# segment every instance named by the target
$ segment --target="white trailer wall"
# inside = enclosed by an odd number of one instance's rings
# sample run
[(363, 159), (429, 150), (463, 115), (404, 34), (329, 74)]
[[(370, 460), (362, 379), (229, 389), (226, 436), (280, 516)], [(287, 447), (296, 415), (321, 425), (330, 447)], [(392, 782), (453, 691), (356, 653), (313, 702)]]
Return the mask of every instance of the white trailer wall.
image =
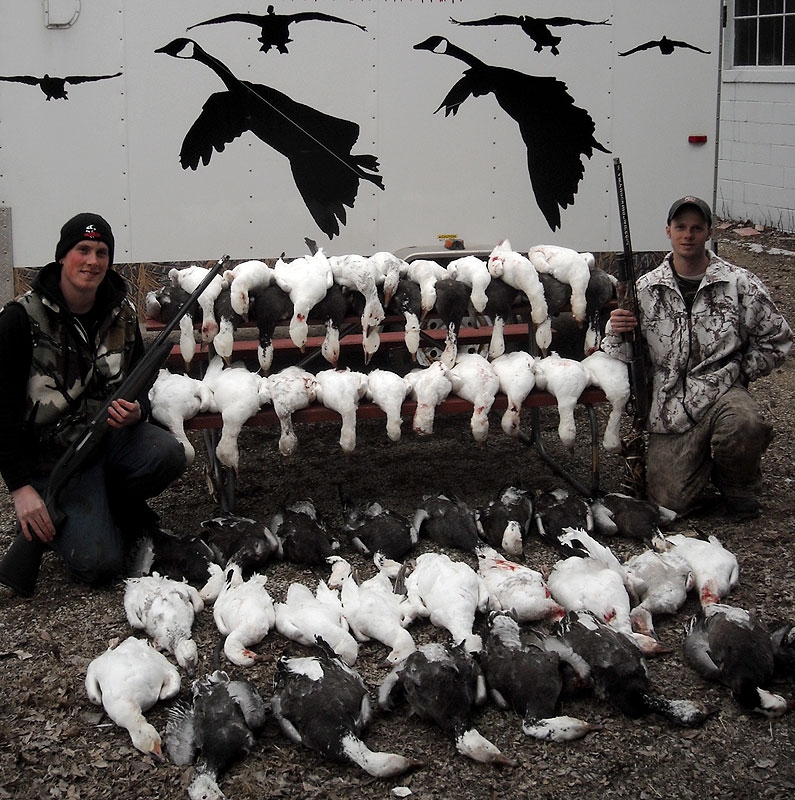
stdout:
[[(121, 77), (67, 86), (68, 100), (47, 100), (36, 86), (0, 80), (0, 206), (12, 209), (14, 262), (22, 266), (49, 261), (60, 224), (74, 212), (93, 209), (107, 217), (117, 234), (116, 261), (205, 260), (229, 253), (235, 258), (305, 253), (304, 237), (314, 238), (329, 253), (363, 252), (434, 243), (440, 235), (457, 235), (472, 244), (490, 245), (507, 236), (518, 250), (546, 242), (596, 251), (621, 249), (612, 158), (617, 155), (623, 164), (635, 250), (664, 249), (665, 212), (672, 199), (690, 192), (714, 200), (721, 0), (503, 0), (485, 3), (474, 0), (273, 0), (277, 13), (325, 12), (367, 27), (312, 21), (293, 23), (288, 54), (259, 52), (259, 27), (239, 22), (202, 26), (185, 33), (187, 26), (233, 11), (264, 14), (268, 4), (213, 0), (51, 0), (47, 3), (0, 0), (0, 76), (84, 76), (122, 73)], [(210, 95), (224, 89), (220, 79), (204, 65), (153, 52), (179, 36), (190, 36), (243, 80), (270, 86), (311, 107), (357, 123), (361, 134), (352, 152), (376, 154), (386, 189), (381, 191), (364, 180), (339, 236), (330, 241), (315, 224), (297, 190), (286, 159), (249, 132), (236, 139), (195, 171), (182, 169), (178, 160), (182, 140)], [(585, 171), (572, 206), (561, 211), (561, 228), (553, 232), (535, 202), (526, 169), (526, 149), (517, 126), (490, 94), (466, 99), (455, 116), (433, 113), (467, 68), (460, 60), (412, 47), (432, 35), (442, 35), (488, 64), (564, 81), (575, 105), (588, 111), (595, 124), (594, 138), (612, 152), (582, 158)], [(532, 40), (516, 25), (456, 26), (449, 21), (484, 19), (497, 13), (605, 21), (610, 25), (557, 25), (560, 53), (534, 52)], [(698, 46), (709, 54), (682, 47), (665, 56), (656, 46), (622, 58), (619, 53), (664, 36)], [(46, 7), (52, 19), (80, 11), (71, 27), (46, 28)], [(691, 135), (706, 135), (706, 144), (690, 144)], [(539, 103), (537, 118), (543, 125), (546, 109)]]

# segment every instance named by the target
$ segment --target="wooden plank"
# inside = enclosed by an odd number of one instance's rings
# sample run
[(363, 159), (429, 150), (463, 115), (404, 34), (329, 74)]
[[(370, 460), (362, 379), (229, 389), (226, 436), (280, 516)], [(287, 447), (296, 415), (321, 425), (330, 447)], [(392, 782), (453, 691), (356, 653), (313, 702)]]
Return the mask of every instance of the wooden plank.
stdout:
[[(338, 413), (320, 404), (316, 403), (309, 407), (295, 411), (292, 416), (293, 423), (339, 422), (340, 418)], [(457, 396), (450, 396), (436, 408), (439, 415), (472, 414), (473, 404)], [(222, 416), (216, 413), (205, 413), (185, 421), (185, 430), (213, 429), (222, 427)], [(523, 404), (523, 408), (558, 406), (556, 398), (546, 391), (533, 390)], [(280, 424), (274, 409), (265, 407), (247, 421), (245, 425), (257, 427)], [(365, 401), (360, 403), (357, 412), (357, 419), (385, 419), (386, 415), (375, 403)], [(589, 387), (583, 392), (578, 400), (580, 404), (592, 405), (607, 402), (603, 390), (593, 387)], [(407, 419), (413, 418), (417, 405), (416, 401), (405, 401), (402, 406), (402, 418)], [(507, 397), (501, 393), (497, 393), (492, 409), (499, 411), (507, 408)]]

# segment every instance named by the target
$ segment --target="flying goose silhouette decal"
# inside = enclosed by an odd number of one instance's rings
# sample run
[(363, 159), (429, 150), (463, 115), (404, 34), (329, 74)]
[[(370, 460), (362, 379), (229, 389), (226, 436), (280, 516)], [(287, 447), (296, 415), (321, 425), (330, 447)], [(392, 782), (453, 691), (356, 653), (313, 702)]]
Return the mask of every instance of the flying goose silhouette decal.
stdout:
[(342, 18), (319, 12), (303, 12), (292, 14), (276, 14), (273, 5), (268, 5), (266, 15), (259, 15), (248, 13), (233, 13), (220, 16), (189, 26), (187, 30), (200, 26), (228, 22), (242, 22), (256, 25), (260, 27), (261, 33), (258, 39), (261, 43), (260, 51), (268, 52), (273, 46), (281, 53), (288, 53), (287, 44), (292, 41), (289, 34), (290, 25), (305, 21), (324, 21), (352, 25), (366, 32), (366, 27)]
[(454, 57), (469, 65), (463, 76), (452, 88), (434, 113), (444, 108), (446, 116), (455, 115), (463, 102), (469, 97), (493, 93), (499, 105), (518, 125), (527, 149), (527, 166), (536, 202), (553, 232), (561, 225), (560, 210), (573, 203), (578, 185), (584, 174), (582, 156), (592, 157), (594, 148), (608, 154), (610, 152), (594, 138), (595, 124), (587, 111), (574, 105), (573, 98), (568, 94), (566, 84), (553, 77), (537, 77), (506, 68), (490, 66), (440, 36), (433, 36), (413, 47)]
[(213, 70), (226, 86), (226, 90), (212, 94), (204, 104), (201, 112), (184, 138), (180, 153), (182, 169), (197, 169), (200, 162), (207, 166), (213, 151), (222, 152), (227, 144), (248, 131), (288, 159), (297, 188), (316, 223), (330, 239), (339, 233), (339, 225), (346, 222), (345, 206), (352, 208), (362, 178), (384, 190), (382, 179), (377, 173), (379, 164), (374, 155), (354, 155), (350, 152), (359, 137), (359, 127), (356, 123), (330, 116), (300, 103), (271, 87), (240, 80), (219, 60), (209, 54), (191, 39), (179, 38), (154, 51), (178, 58), (195, 60)]
[(661, 39), (646, 42), (626, 51), (617, 53), (620, 56), (627, 56), (637, 52), (650, 49), (659, 48), (662, 55), (671, 55), (676, 48), (680, 48), (691, 49), (704, 54), (709, 54), (710, 51), (702, 49), (683, 41), (670, 40), (667, 36), (663, 35)]
[(44, 94), (47, 101), (63, 99), (68, 100), (66, 85), (73, 85), (119, 77), (121, 72), (110, 75), (54, 77), (46, 74), (42, 77), (24, 75), (14, 76), (0, 76), (0, 81), (15, 82), (39, 87)]
[(583, 26), (600, 25), (610, 25), (609, 20), (597, 21), (590, 21), (563, 17), (539, 18), (528, 16), (495, 15), (488, 18), (469, 21), (460, 21), (450, 17), (450, 22), (463, 26), (515, 25), (520, 27), (523, 32), (535, 42), (534, 52), (541, 52), (544, 47), (549, 47), (552, 55), (559, 55), (558, 46), (563, 38), (554, 35), (549, 27), (577, 25)]

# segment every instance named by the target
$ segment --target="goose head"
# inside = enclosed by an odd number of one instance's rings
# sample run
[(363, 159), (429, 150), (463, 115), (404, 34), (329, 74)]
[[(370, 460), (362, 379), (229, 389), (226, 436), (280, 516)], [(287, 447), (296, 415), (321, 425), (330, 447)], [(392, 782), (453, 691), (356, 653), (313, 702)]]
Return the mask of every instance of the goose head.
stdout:
[(190, 59), (194, 59), (202, 51), (199, 45), (194, 41), (185, 37), (178, 37), (167, 44), (155, 50), (154, 53), (163, 53), (177, 58)]

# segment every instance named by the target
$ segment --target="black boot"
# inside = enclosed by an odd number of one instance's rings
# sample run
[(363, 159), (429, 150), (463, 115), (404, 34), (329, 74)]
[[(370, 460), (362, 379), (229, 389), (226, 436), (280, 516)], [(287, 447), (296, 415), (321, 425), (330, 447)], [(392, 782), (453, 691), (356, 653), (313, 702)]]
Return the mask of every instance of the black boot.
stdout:
[(21, 596), (30, 597), (34, 593), (45, 545), (36, 537), (31, 542), (20, 531), (0, 564), (0, 583), (10, 588)]

